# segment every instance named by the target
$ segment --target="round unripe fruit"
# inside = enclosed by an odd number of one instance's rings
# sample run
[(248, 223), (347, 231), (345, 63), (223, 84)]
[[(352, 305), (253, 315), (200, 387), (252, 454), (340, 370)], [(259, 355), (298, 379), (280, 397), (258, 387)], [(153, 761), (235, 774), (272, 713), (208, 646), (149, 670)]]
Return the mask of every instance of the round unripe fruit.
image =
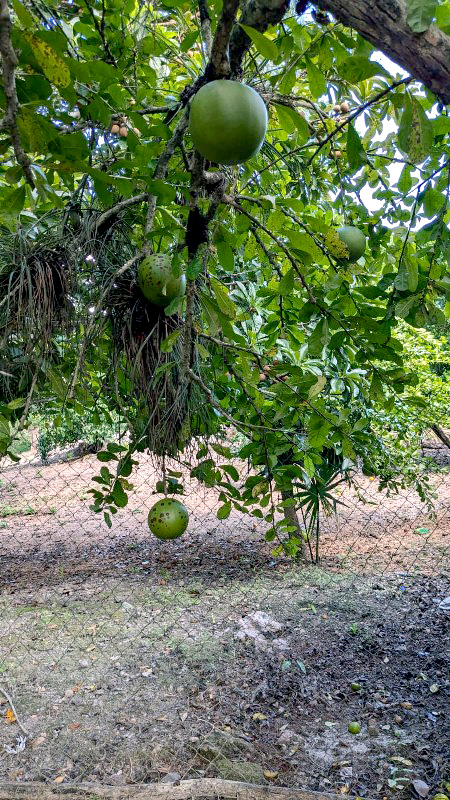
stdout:
[(150, 530), (156, 538), (164, 540), (174, 539), (180, 537), (186, 530), (189, 520), (188, 512), (185, 506), (179, 501), (173, 498), (165, 498), (156, 502), (149, 512), (148, 517), (148, 525)]
[(340, 111), (343, 113), (348, 113), (350, 110), (350, 106), (348, 102), (346, 101), (345, 101), (340, 104)]
[(119, 130), (119, 132), (120, 136), (126, 138), (128, 135), (128, 128), (125, 126), (121, 126)]
[(355, 262), (364, 254), (366, 247), (366, 238), (360, 229), (359, 229), (354, 226), (343, 226), (336, 231), (341, 240), (346, 246), (350, 254), (345, 259), (350, 262)]
[(340, 105), (338, 104), (337, 104), (333, 106), (333, 111), (336, 113), (340, 113), (341, 109)]
[(361, 684), (355, 682), (351, 684), (351, 687), (352, 691), (359, 692), (362, 688)]
[(189, 125), (193, 143), (198, 152), (207, 159), (218, 164), (233, 165), (245, 162), (258, 152), (264, 140), (267, 128), (268, 118), (266, 107), (260, 95), (249, 86), (235, 81), (217, 80), (206, 84), (195, 95), (191, 105)]
[(348, 732), (355, 735), (360, 733), (361, 729), (361, 727), (360, 723), (356, 722), (350, 722), (348, 726)]
[(267, 378), (267, 374), (265, 372), (261, 372), (259, 375), (259, 382), (262, 382), (266, 380)]
[(119, 134), (120, 130), (120, 126), (118, 124), (114, 123), (111, 127), (111, 133), (114, 134)]
[(171, 256), (163, 253), (158, 253), (146, 257), (141, 263), (138, 268), (138, 283), (142, 293), (152, 304), (165, 308), (173, 300), (177, 297), (184, 295), (186, 288), (186, 277), (183, 273), (179, 276), (175, 276), (172, 266)]

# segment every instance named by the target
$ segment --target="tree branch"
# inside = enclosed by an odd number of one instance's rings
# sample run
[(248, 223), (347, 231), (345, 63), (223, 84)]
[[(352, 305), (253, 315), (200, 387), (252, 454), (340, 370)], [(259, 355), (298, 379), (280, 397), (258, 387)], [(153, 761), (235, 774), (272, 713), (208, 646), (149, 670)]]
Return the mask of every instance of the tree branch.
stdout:
[(209, 59), (210, 57), (212, 45), (211, 20), (207, 0), (198, 0), (198, 5), (199, 9), (201, 32), (205, 50), (206, 58)]
[[(276, 25), (281, 21), (289, 6), (289, 0), (255, 0), (246, 0), (243, 6), (240, 22), (264, 33), (270, 25)], [(251, 45), (251, 41), (239, 23), (233, 27), (229, 45), (230, 63), (232, 76), (240, 76), (242, 72), (241, 63), (244, 55), (249, 49)]]
[(320, 151), (320, 150), (344, 128), (369, 107), (380, 100), (398, 86), (403, 84), (408, 85), (412, 79), (411, 77), (401, 79), (388, 86), (382, 91), (378, 93), (356, 109), (332, 131), (325, 137), (307, 162), (307, 166), (309, 166)]
[(97, 230), (110, 219), (116, 216), (124, 210), (145, 201), (148, 197), (148, 193), (142, 193), (140, 194), (123, 200), (101, 214), (97, 219), (95, 223), (95, 229)]
[[(174, 130), (172, 136), (166, 145), (158, 160), (153, 177), (154, 180), (163, 180), (166, 176), (168, 165), (176, 149), (182, 140), (185, 131), (188, 125), (189, 117), (189, 109), (186, 107)], [(149, 194), (148, 197), (148, 205), (145, 229), (146, 240), (144, 248), (145, 253), (151, 253), (151, 248), (149, 240), (149, 235), (152, 229), (157, 205), (157, 199), (156, 195)]]
[(19, 107), (16, 88), (15, 73), (18, 62), (17, 56), (11, 42), (12, 25), (7, 0), (0, 0), (0, 51), (2, 58), (3, 88), (5, 94), (7, 106), (6, 114), (0, 124), (0, 130), (9, 130), (17, 162), (21, 165), (27, 182), (34, 188), (35, 184), (31, 168), (31, 163), (22, 146), (20, 139), (17, 122)]
[(358, 31), (362, 36), (373, 44), (436, 94), (444, 104), (450, 103), (450, 37), (432, 25), (423, 33), (414, 33), (406, 22), (406, 0), (317, 0), (317, 6), (321, 9), (331, 12), (339, 22)]
[(225, 0), (218, 23), (211, 49), (211, 54), (206, 73), (209, 80), (230, 76), (229, 46), (230, 38), (239, 4), (239, 0)]

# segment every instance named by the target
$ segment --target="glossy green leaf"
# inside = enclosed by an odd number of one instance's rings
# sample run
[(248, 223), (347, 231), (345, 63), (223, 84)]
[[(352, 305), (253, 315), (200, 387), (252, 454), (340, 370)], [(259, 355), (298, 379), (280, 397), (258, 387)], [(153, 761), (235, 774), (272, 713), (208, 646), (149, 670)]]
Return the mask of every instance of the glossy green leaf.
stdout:
[(265, 58), (271, 61), (276, 62), (279, 56), (278, 49), (276, 43), (267, 36), (261, 33), (253, 27), (240, 23), (241, 27), (249, 37), (260, 54)]

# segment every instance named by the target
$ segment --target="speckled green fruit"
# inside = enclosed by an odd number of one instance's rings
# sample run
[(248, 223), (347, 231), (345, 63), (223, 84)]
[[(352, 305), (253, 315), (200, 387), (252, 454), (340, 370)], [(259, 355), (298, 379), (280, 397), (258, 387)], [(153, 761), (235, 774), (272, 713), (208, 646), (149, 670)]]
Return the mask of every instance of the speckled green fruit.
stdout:
[(150, 530), (157, 539), (168, 540), (178, 538), (185, 532), (189, 521), (189, 516), (186, 507), (179, 501), (173, 498), (166, 497), (156, 502), (149, 512), (148, 517), (148, 523)]
[(260, 95), (249, 86), (235, 81), (217, 80), (206, 84), (195, 95), (191, 105), (189, 127), (193, 143), (197, 151), (207, 159), (218, 164), (233, 165), (245, 162), (258, 152), (264, 140), (266, 134), (268, 118), (266, 107)]
[(153, 304), (164, 308), (177, 297), (184, 295), (186, 288), (186, 279), (185, 275), (175, 276), (172, 266), (172, 261), (169, 255), (162, 253), (158, 253), (146, 257), (141, 263), (138, 268), (138, 284), (144, 296)]
[(337, 230), (339, 237), (348, 249), (349, 255), (346, 260), (350, 262), (355, 262), (364, 254), (366, 247), (366, 238), (361, 230), (354, 226), (343, 226)]
[(360, 723), (354, 721), (349, 723), (348, 728), (349, 733), (354, 734), (354, 735), (359, 734), (361, 730), (361, 726)]

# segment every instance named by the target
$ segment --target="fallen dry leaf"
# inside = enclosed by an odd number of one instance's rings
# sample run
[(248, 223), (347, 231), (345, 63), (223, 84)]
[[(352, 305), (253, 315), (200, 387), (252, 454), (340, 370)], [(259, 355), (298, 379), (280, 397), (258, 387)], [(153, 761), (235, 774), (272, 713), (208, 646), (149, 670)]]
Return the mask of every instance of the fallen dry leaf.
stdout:
[(264, 773), (264, 777), (268, 780), (276, 780), (276, 777), (277, 779), (279, 773), (277, 771), (265, 770), (264, 769), (263, 775)]
[(56, 777), (53, 782), (58, 784), (61, 783), (65, 780), (65, 776), (64, 775), (60, 775)]
[(35, 748), (39, 746), (44, 743), (46, 739), (46, 734), (42, 734), (37, 737), (36, 737), (31, 740), (31, 748)]
[(74, 731), (80, 728), (81, 727), (81, 723), (70, 723), (68, 726), (68, 730), (73, 731)]

